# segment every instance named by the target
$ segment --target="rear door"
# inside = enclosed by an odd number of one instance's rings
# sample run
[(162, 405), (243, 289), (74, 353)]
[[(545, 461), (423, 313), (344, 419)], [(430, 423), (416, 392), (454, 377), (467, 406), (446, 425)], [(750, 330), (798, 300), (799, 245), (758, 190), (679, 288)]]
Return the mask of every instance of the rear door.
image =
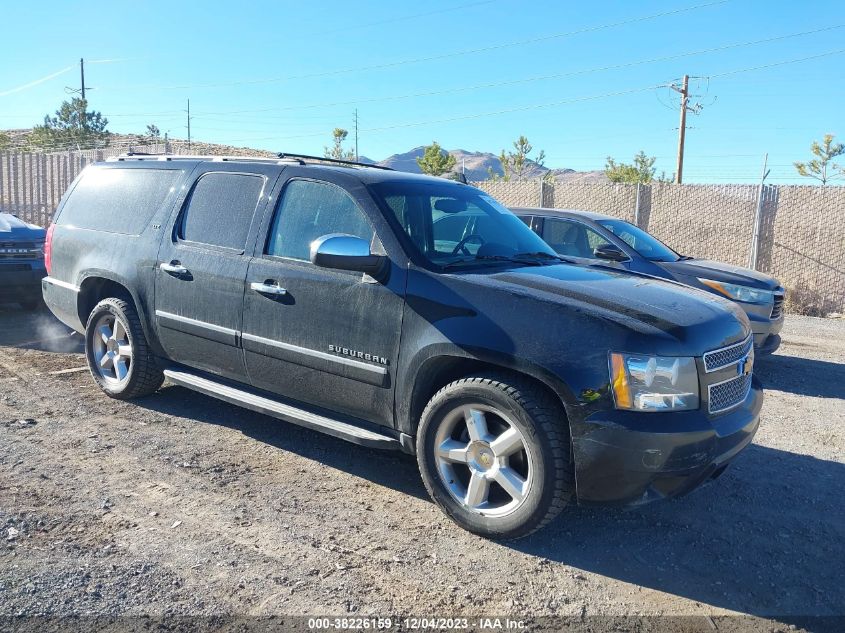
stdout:
[(170, 230), (163, 239), (156, 264), (155, 319), (159, 339), (167, 354), (174, 361), (240, 381), (247, 381), (239, 338), (245, 277), (261, 214), (278, 173), (278, 168), (270, 165), (251, 165), (247, 173), (242, 164), (221, 163), (203, 163), (194, 174), (194, 183), (173, 213)]
[(364, 186), (327, 171), (318, 179), (310, 178), (308, 169), (292, 167), (285, 169), (285, 180), (277, 206), (269, 210), (247, 276), (244, 300), (243, 344), (246, 364), (253, 385), (289, 398), (389, 426), (393, 418), (393, 388), (398, 357), (405, 288), (405, 269), (392, 263), (389, 277), (379, 283), (364, 274), (316, 267), (309, 260), (311, 241), (330, 233), (347, 233), (369, 240), (372, 251), (384, 253), (372, 220), (379, 212)]

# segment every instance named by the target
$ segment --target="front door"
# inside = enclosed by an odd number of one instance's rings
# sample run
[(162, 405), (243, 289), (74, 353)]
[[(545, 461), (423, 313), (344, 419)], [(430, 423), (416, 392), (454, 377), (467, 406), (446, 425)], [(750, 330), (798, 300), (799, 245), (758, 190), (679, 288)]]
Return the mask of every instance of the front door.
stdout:
[(325, 180), (308, 179), (298, 168), (288, 168), (277, 207), (269, 212), (248, 270), (244, 300), (243, 345), (246, 364), (253, 385), (302, 402), (390, 426), (393, 418), (393, 391), (399, 347), (404, 296), (405, 270), (392, 264), (389, 279), (378, 282), (361, 273), (315, 267), (309, 260), (311, 241), (326, 234), (343, 233), (365, 238), (377, 252), (381, 247), (370, 217), (379, 211), (361, 186), (354, 195), (327, 175)]
[(252, 246), (266, 199), (264, 192), (273, 186), (272, 171), (257, 166), (256, 173), (239, 173), (234, 165), (208, 163), (171, 219), (171, 230), (163, 239), (156, 264), (155, 321), (159, 339), (170, 360), (237, 380), (247, 381), (239, 342), (244, 286)]

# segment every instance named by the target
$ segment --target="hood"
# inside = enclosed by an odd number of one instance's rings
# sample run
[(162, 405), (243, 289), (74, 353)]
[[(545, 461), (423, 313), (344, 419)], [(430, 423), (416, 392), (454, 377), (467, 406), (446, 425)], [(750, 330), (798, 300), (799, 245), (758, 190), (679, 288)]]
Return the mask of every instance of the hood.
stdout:
[(0, 242), (25, 241), (33, 241), (44, 240), (46, 235), (45, 229), (25, 222), (13, 215), (5, 213), (0, 213)]
[(675, 355), (696, 355), (744, 339), (751, 331), (746, 315), (734, 303), (711, 294), (673, 282), (602, 269), (565, 264), (514, 268), (490, 274), (472, 275), (476, 282), (505, 286), (509, 292), (563, 304), (574, 310), (623, 325), (631, 334), (631, 348), (625, 351)]
[(716, 281), (747, 286), (760, 289), (773, 290), (779, 288), (780, 284), (776, 279), (766, 274), (749, 269), (717, 261), (692, 259), (673, 262), (664, 262), (659, 265), (674, 274), (685, 276), (710, 279)]

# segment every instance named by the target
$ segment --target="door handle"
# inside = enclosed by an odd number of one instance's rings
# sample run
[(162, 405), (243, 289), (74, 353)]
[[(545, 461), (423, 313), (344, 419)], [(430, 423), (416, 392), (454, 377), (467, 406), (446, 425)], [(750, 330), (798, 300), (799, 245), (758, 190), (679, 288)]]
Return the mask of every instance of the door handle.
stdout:
[(184, 275), (188, 273), (188, 269), (181, 265), (180, 261), (174, 260), (169, 263), (162, 262), (160, 265), (161, 270), (170, 274), (177, 275)]
[(282, 296), (287, 294), (286, 289), (281, 287), (276, 283), (258, 282), (252, 282), (250, 285), (250, 289), (264, 295), (277, 296)]

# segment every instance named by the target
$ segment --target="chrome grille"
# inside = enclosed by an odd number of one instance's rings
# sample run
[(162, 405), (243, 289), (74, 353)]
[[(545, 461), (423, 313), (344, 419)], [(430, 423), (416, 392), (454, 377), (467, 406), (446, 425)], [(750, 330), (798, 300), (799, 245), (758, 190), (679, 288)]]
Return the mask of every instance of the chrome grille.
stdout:
[(752, 375), (749, 373), (740, 375), (726, 381), (708, 386), (708, 408), (710, 415), (728, 410), (742, 403), (746, 398), (750, 390), (752, 383)]
[(778, 320), (783, 314), (784, 294), (775, 294), (774, 297), (774, 302), (772, 310), (770, 317), (773, 320)]
[(751, 335), (743, 341), (723, 348), (704, 353), (704, 361), (706, 372), (712, 372), (735, 363), (745, 357), (751, 349), (753, 345), (753, 339)]

